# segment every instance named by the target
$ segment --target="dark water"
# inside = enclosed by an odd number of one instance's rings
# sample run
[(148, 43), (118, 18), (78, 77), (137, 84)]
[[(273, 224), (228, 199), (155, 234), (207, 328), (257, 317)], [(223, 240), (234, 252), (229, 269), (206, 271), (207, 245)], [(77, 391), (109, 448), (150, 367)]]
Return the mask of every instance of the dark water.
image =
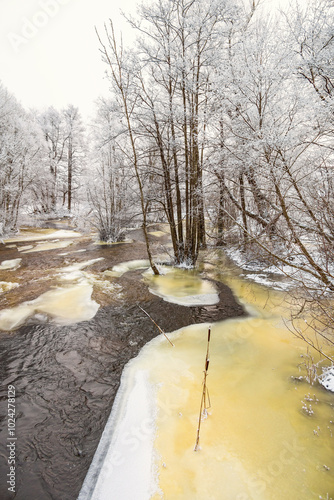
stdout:
[[(127, 344), (118, 338), (113, 338), (111, 325), (106, 313), (102, 311), (96, 321), (67, 327), (57, 327), (53, 325), (37, 325), (26, 327), (6, 338), (1, 338), (1, 375), (2, 381), (1, 394), (1, 427), (0, 464), (1, 479), (0, 498), (4, 500), (14, 498), (25, 500), (29, 498), (42, 499), (60, 499), (64, 500), (76, 498), (100, 436), (108, 416), (117, 387)], [(16, 495), (8, 492), (4, 474), (8, 470), (7, 461), (8, 451), (5, 447), (6, 430), (6, 398), (8, 385), (14, 385), (16, 390), (16, 409), (17, 413), (16, 434), (17, 438), (16, 455), (17, 460), (16, 467)]]

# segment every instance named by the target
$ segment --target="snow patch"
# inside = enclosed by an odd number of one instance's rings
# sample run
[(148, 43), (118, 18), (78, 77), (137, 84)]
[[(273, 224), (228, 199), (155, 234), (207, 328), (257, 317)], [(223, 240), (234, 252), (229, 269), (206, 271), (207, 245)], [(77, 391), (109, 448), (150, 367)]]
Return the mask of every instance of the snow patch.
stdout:
[(261, 285), (263, 285), (271, 288), (277, 290), (289, 290), (291, 287), (291, 283), (286, 283), (282, 282), (274, 281), (266, 274), (262, 273), (256, 273), (258, 274), (252, 273), (248, 273), (243, 275), (246, 279), (249, 279)]
[(271, 265), (272, 266), (267, 266), (256, 260), (250, 260), (238, 247), (232, 247), (225, 250), (226, 255), (240, 268), (246, 272), (243, 276), (247, 279), (251, 280), (257, 283), (271, 288), (276, 290), (285, 291), (289, 290), (295, 286), (295, 284), (292, 279), (287, 279), (287, 275), (292, 274), (290, 266), (284, 266), (281, 268)]
[(324, 368), (323, 369), (323, 373), (318, 377), (319, 383), (328, 390), (334, 392), (334, 365), (332, 365), (332, 366)]

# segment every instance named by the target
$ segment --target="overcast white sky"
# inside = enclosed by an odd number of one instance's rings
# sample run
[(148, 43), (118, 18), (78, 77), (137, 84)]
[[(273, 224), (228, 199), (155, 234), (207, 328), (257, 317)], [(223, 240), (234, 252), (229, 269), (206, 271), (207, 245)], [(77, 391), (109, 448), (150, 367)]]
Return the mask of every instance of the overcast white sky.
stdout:
[(25, 107), (46, 107), (50, 105), (59, 108), (71, 103), (79, 107), (84, 117), (93, 111), (93, 101), (108, 88), (104, 76), (105, 66), (101, 61), (99, 46), (95, 32), (94, 25), (103, 30), (103, 23), (111, 17), (120, 29), (125, 23), (119, 13), (120, 8), (126, 12), (135, 12), (137, 0), (121, 0), (121, 2), (110, 0), (0, 0), (0, 79)]
[[(98, 42), (94, 28), (95, 24), (101, 31), (105, 21), (112, 17), (116, 27), (126, 33), (126, 24), (119, 12), (120, 8), (126, 12), (135, 12), (139, 0), (0, 0), (0, 79), (26, 108), (32, 107), (41, 108), (51, 105), (59, 109), (70, 103), (78, 106), (84, 118), (93, 113), (94, 103), (98, 96), (107, 91), (108, 85), (104, 78), (105, 66), (101, 61)], [(282, 0), (265, 0), (273, 5)]]

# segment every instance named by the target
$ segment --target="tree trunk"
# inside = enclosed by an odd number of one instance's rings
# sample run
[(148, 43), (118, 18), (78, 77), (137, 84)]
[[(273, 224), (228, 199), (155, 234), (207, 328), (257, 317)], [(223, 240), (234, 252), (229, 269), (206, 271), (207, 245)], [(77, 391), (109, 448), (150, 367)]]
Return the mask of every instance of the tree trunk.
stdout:
[(68, 195), (67, 200), (68, 198), (68, 206), (67, 204), (68, 211), (71, 211), (72, 197), (72, 184), (73, 164), (73, 152), (72, 139), (73, 138), (69, 137), (68, 148)]
[(240, 198), (242, 211), (243, 229), (243, 244), (245, 248), (248, 242), (248, 228), (247, 221), (246, 206), (245, 195), (244, 182), (243, 173), (241, 173), (239, 177), (240, 193)]

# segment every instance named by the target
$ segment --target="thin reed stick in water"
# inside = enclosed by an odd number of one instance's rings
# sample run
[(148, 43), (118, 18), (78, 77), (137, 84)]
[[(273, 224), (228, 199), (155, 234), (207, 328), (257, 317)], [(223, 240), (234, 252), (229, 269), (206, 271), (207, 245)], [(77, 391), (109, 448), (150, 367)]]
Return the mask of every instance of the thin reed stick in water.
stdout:
[(159, 330), (166, 338), (170, 344), (174, 347), (174, 345), (168, 337), (164, 331), (153, 319), (141, 306), (138, 306), (151, 320), (156, 326)]
[(204, 377), (203, 382), (203, 388), (200, 407), (199, 418), (198, 423), (197, 436), (194, 451), (197, 451), (199, 446), (200, 430), (202, 418), (207, 416), (207, 409), (211, 406), (209, 394), (207, 386), (207, 379), (209, 364), (209, 351), (211, 332), (211, 327), (209, 327), (208, 332), (207, 349), (205, 361)]

